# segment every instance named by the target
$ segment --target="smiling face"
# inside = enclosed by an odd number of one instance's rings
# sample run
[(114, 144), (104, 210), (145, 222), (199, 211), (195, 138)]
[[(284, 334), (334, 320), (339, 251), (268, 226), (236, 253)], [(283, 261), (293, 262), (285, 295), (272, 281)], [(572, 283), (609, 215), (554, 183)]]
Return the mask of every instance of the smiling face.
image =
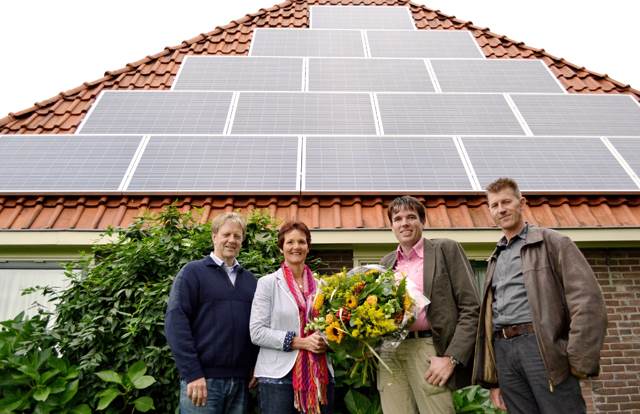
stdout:
[(226, 264), (230, 266), (232, 265), (240, 250), (243, 239), (243, 230), (240, 224), (232, 221), (226, 221), (212, 237), (214, 248), (214, 255), (223, 260)]
[(410, 250), (422, 237), (422, 232), (423, 224), (420, 220), (419, 214), (413, 210), (405, 208), (401, 208), (392, 215), (391, 219), (391, 223), (394, 234), (403, 250)]
[(288, 267), (293, 267), (298, 266), (304, 263), (309, 252), (309, 245), (307, 241), (305, 233), (297, 229), (293, 229), (285, 234), (283, 244), (281, 250), (284, 256), (284, 260)]
[(503, 231), (508, 240), (521, 231), (524, 225), (523, 209), (526, 203), (525, 197), (518, 197), (511, 188), (506, 187), (496, 192), (488, 192), (487, 196), (490, 213), (494, 221)]

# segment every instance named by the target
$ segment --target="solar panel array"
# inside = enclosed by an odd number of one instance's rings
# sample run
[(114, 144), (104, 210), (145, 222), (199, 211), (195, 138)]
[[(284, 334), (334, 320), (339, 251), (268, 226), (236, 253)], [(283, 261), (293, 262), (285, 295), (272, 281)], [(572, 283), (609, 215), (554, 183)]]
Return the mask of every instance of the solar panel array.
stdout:
[(362, 93), (265, 93), (251, 92), (240, 94), (231, 132), (235, 134), (370, 134), (376, 135), (376, 125), (369, 95)]
[(298, 165), (298, 137), (283, 136), (257, 137), (205, 136), (152, 136), (149, 141), (129, 184), (128, 191), (136, 193), (162, 192), (167, 193), (183, 192), (198, 193), (226, 193), (243, 192), (258, 193), (271, 191), (290, 193), (298, 191), (297, 173)]
[(174, 133), (193, 134), (219, 134), (223, 132), (233, 93), (225, 92), (146, 91), (104, 91), (79, 129), (81, 134), (170, 134)]
[(599, 138), (593, 137), (559, 137), (555, 136), (532, 139), (525, 137), (470, 137), (461, 139), (480, 183), (484, 187), (500, 176), (509, 176), (517, 180), (521, 187), (533, 191), (565, 190), (606, 191), (618, 190), (622, 191), (637, 190), (636, 185)]
[(411, 15), (407, 7), (397, 7), (391, 6), (387, 7), (369, 6), (352, 7), (338, 6), (325, 6), (321, 7), (311, 6), (310, 16), (311, 27), (317, 29), (377, 29), (400, 30), (414, 30), (415, 26)]
[(246, 91), (300, 91), (302, 86), (303, 62), (302, 58), (285, 58), (230, 56), (190, 56), (186, 57), (182, 64), (180, 73), (173, 85), (173, 90)]
[(380, 93), (378, 97), (381, 119), (385, 134), (420, 135), (436, 135), (449, 134), (472, 135), (476, 134), (487, 135), (495, 134), (499, 135), (522, 134), (523, 130), (503, 95), (493, 94), (394, 94)]
[(306, 139), (305, 178), (304, 189), (308, 191), (329, 193), (396, 192), (398, 188), (408, 191), (427, 191), (434, 192), (456, 190), (473, 191), (462, 161), (456, 150), (454, 141), (449, 137), (396, 137), (392, 139), (380, 136), (352, 137), (319, 136)]
[(514, 176), (526, 192), (640, 192), (640, 106), (631, 96), (567, 94), (543, 61), (486, 59), (472, 32), (461, 30), (416, 30), (408, 7), (370, 6), (310, 6), (310, 29), (254, 28), (249, 56), (186, 56), (170, 91), (103, 91), (74, 136), (0, 136), (0, 192), (171, 193), (339, 193), (476, 192), (498, 176)]
[(121, 184), (127, 173), (131, 162), (141, 142), (142, 136), (70, 135), (66, 136), (46, 135), (2, 135), (0, 140), (0, 190), (4, 193), (82, 193), (100, 192), (104, 193), (121, 191)]

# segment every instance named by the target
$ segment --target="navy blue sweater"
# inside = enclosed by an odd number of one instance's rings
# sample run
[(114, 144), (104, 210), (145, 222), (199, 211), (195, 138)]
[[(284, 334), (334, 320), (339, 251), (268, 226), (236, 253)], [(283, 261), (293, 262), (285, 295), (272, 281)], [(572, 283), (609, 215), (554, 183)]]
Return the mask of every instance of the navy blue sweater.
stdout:
[(231, 283), (225, 270), (214, 262), (208, 255), (203, 259), (186, 264), (175, 278), (171, 291), (165, 319), (165, 333), (176, 363), (180, 376), (188, 382), (202, 377), (209, 378), (247, 378), (254, 366), (259, 349), (250, 342), (249, 323), (252, 302), (257, 282), (254, 275), (241, 267), (238, 268), (235, 286)]

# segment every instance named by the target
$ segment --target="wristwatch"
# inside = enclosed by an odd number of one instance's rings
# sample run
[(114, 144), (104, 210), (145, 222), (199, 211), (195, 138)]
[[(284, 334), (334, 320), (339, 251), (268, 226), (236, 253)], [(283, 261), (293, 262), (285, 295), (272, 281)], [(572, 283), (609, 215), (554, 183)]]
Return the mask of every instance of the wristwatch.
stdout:
[(451, 365), (455, 367), (456, 366), (460, 363), (456, 358), (452, 356), (448, 356), (450, 361)]

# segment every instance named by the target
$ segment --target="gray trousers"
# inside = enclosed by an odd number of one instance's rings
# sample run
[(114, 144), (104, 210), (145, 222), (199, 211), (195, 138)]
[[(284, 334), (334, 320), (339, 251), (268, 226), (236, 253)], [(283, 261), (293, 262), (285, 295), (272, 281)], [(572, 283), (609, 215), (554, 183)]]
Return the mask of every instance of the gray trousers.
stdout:
[(554, 391), (550, 392), (548, 379), (534, 334), (525, 334), (510, 339), (496, 338), (494, 342), (499, 383), (503, 398), (510, 414), (532, 414), (536, 413), (549, 414), (553, 413), (566, 414), (574, 414), (585, 413), (586, 409), (578, 379), (571, 375), (563, 382), (554, 387)]

